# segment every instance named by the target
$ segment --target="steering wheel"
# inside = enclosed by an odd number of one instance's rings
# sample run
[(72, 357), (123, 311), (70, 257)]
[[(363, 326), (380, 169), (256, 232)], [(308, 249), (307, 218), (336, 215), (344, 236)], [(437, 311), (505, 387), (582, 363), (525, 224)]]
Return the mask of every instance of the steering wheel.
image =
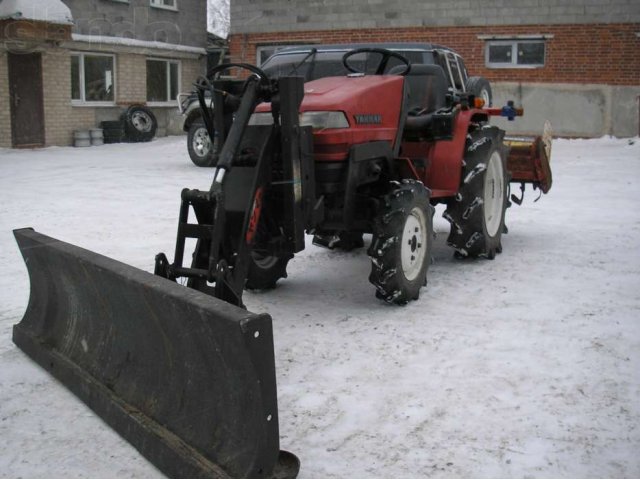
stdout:
[(374, 73), (376, 75), (382, 75), (386, 68), (391, 57), (393, 57), (401, 61), (406, 68), (397, 74), (404, 76), (410, 72), (411, 68), (411, 64), (409, 60), (399, 53), (382, 48), (368, 47), (352, 50), (346, 53), (342, 58), (343, 65), (350, 73), (367, 73), (358, 70), (351, 65), (350, 66), (349, 60), (352, 56), (363, 53), (373, 53), (380, 54), (382, 57)]
[[(256, 76), (263, 87), (269, 87), (269, 78), (265, 72), (259, 68), (253, 65), (245, 63), (224, 63), (226, 64), (221, 64), (210, 69), (205, 76), (199, 76), (194, 85), (197, 89), (202, 90), (214, 90), (212, 82), (217, 74), (231, 68), (237, 68), (242, 70), (246, 70), (252, 73)], [(227, 94), (230, 92), (222, 92)]]

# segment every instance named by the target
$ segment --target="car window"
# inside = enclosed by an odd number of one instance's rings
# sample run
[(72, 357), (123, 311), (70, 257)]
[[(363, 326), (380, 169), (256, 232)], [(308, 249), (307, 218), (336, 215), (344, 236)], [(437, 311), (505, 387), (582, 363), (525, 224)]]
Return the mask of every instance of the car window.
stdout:
[[(433, 58), (431, 54), (425, 55), (425, 51), (398, 51), (398, 53), (404, 56), (412, 64), (433, 64)], [(392, 57), (389, 62), (390, 68), (394, 66), (402, 64), (400, 60)]]
[(263, 64), (262, 68), (269, 77), (273, 78), (277, 78), (281, 76), (296, 73), (302, 76), (308, 81), (329, 76), (342, 76), (348, 73), (342, 64), (342, 56), (346, 53), (341, 51), (329, 52), (318, 52), (304, 62), (305, 57), (308, 57), (310, 52), (305, 52), (285, 53), (275, 55), (271, 57)]
[(462, 57), (458, 56), (457, 55), (457, 60), (461, 70), (463, 80), (466, 86), (466, 83), (468, 79), (468, 73)]
[[(332, 76), (343, 76), (349, 73), (343, 65), (342, 58), (347, 51), (320, 51), (303, 62), (304, 58), (309, 56), (310, 51), (298, 51), (290, 53), (277, 53), (264, 62), (261, 67), (269, 77), (274, 78), (292, 74), (294, 69), (296, 74), (304, 77), (306, 81)], [(356, 70), (370, 74), (374, 74), (381, 60), (381, 54), (375, 53), (363, 53), (352, 56), (349, 60), (349, 64)], [(414, 51), (397, 51), (402, 55), (406, 57), (410, 63), (415, 64), (434, 63), (431, 55), (425, 57), (424, 52), (412, 50)], [(394, 57), (390, 57), (384, 73), (388, 72), (395, 67), (404, 63)]]

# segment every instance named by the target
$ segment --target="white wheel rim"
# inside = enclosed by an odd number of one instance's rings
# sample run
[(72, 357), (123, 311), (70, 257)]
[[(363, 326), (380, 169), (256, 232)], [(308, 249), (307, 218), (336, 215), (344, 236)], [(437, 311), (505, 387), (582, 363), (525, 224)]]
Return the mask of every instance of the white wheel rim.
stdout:
[(504, 203), (504, 173), (502, 163), (502, 159), (498, 151), (494, 151), (490, 158), (484, 181), (484, 217), (486, 229), (489, 236), (492, 237), (498, 233), (502, 220), (502, 215)]
[(131, 121), (133, 125), (138, 131), (143, 132), (149, 132), (151, 129), (151, 123), (152, 125), (151, 118), (146, 113), (142, 112), (134, 112), (131, 118)]
[(480, 93), (480, 96), (481, 98), (484, 102), (485, 106), (487, 106), (488, 108), (490, 101), (489, 94), (488, 90), (484, 89), (482, 89)]
[(278, 256), (268, 255), (263, 255), (259, 253), (251, 251), (251, 254), (254, 262), (259, 268), (263, 269), (268, 269), (272, 267), (276, 264), (278, 260)]
[(201, 157), (205, 157), (209, 152), (211, 148), (211, 144), (209, 136), (206, 128), (202, 127), (197, 129), (194, 135), (192, 143), (193, 148), (197, 155)]
[(406, 219), (402, 233), (401, 246), (401, 263), (404, 275), (407, 280), (412, 281), (416, 279), (422, 268), (426, 254), (428, 238), (427, 237), (426, 220), (424, 212), (419, 207), (414, 207)]

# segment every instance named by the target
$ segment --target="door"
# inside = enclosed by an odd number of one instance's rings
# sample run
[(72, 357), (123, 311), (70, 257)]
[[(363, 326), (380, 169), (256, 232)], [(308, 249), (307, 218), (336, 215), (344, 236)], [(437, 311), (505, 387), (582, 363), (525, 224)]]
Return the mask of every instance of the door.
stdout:
[(41, 147), (45, 144), (44, 125), (42, 67), (41, 53), (21, 54), (8, 53), (8, 59), (11, 122), (12, 128), (12, 142), (14, 147)]

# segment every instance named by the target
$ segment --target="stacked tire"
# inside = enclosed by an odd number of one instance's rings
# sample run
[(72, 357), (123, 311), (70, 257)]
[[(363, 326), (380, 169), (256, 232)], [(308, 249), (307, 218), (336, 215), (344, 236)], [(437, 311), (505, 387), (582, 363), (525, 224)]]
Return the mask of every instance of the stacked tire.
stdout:
[(99, 124), (103, 130), (104, 143), (137, 142), (147, 142), (153, 139), (157, 130), (157, 119), (150, 109), (141, 105), (132, 105), (125, 110), (121, 115), (119, 120), (113, 121), (104, 121)]
[(103, 139), (105, 144), (119, 143), (124, 141), (124, 125), (120, 119), (116, 121), (104, 121), (100, 123), (100, 126), (103, 130)]

